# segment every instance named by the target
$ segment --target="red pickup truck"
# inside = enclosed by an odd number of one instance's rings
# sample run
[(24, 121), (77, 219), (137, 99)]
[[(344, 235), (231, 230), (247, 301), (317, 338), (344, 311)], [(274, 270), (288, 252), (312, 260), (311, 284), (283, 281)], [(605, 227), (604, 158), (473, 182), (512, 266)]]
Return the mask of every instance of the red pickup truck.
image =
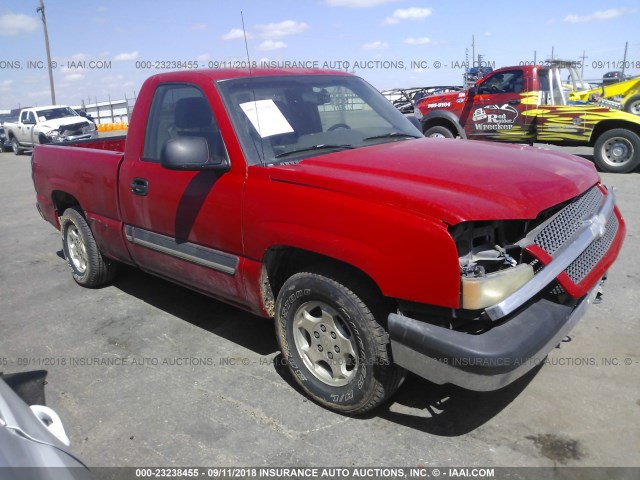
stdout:
[(111, 280), (119, 263), (132, 265), (264, 317), (274, 318), (277, 340), (294, 378), (315, 402), (343, 413), (358, 414), (374, 408), (395, 392), (408, 370), (437, 383), (452, 383), (476, 390), (500, 389), (538, 364), (577, 322), (621, 248), (626, 229), (610, 190), (602, 185), (592, 164), (577, 157), (527, 147), (424, 138), (420, 131), (369, 84), (357, 77), (340, 72), (265, 70), (210, 70), (159, 74), (148, 79), (141, 89), (126, 138), (89, 140), (69, 146), (36, 146), (32, 159), (32, 172), (40, 215), (61, 231), (64, 253), (77, 284), (93, 288)]

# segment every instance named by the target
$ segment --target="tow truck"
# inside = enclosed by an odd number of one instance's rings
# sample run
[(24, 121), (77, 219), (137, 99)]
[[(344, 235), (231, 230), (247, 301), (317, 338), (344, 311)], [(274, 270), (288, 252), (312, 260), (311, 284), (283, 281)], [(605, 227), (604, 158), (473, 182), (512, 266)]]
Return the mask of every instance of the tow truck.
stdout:
[(419, 101), (414, 113), (421, 122), (423, 134), (428, 137), (460, 138), (531, 144), (535, 142), (569, 146), (592, 146), (594, 150), (594, 161), (600, 169), (607, 172), (626, 173), (633, 171), (640, 165), (640, 117), (631, 113), (585, 102), (573, 100), (571, 91), (562, 80), (561, 70), (557, 64), (503, 67), (477, 81), (475, 85), (466, 91), (430, 96)]

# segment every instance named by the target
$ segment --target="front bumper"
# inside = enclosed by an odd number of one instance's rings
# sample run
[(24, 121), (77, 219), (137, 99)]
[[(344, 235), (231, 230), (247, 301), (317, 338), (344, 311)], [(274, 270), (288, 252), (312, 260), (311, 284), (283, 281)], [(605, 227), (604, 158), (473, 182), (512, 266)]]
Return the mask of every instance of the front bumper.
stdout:
[(81, 134), (65, 136), (61, 136), (51, 143), (66, 143), (75, 141), (80, 140), (89, 139), (97, 137), (97, 131), (86, 133)]
[(503, 323), (482, 334), (476, 335), (451, 330), (392, 313), (387, 317), (394, 363), (426, 379), (438, 384), (451, 383), (471, 390), (490, 391), (504, 387), (541, 363), (550, 351), (557, 346), (583, 315), (588, 305), (596, 296), (600, 281), (588, 294), (571, 306), (562, 305), (540, 298)]

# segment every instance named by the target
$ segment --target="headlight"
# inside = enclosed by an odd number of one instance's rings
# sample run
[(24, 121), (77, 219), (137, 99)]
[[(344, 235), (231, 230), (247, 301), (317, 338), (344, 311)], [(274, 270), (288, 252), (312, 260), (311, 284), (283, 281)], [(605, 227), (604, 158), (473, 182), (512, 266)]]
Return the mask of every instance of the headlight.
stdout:
[(45, 132), (45, 136), (49, 138), (51, 140), (56, 140), (60, 136), (60, 132), (57, 130), (52, 130), (46, 133)]
[(534, 274), (533, 267), (528, 264), (520, 264), (518, 266), (476, 277), (462, 277), (462, 307), (465, 309), (476, 310), (488, 307), (497, 304), (512, 294), (526, 283), (533, 278)]
[(92, 122), (89, 123), (89, 124), (82, 129), (83, 133), (91, 133), (96, 131), (96, 125)]

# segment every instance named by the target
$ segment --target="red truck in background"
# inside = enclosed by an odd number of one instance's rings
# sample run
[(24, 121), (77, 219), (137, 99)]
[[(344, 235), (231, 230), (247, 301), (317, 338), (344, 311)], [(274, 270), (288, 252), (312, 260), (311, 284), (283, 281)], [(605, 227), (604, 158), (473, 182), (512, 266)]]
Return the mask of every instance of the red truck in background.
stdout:
[(415, 109), (416, 116), (420, 119), (425, 136), (448, 138), (460, 137), (469, 139), (531, 144), (535, 142), (571, 146), (594, 146), (594, 161), (604, 172), (627, 173), (636, 169), (640, 164), (640, 117), (630, 113), (584, 102), (569, 100), (571, 92), (563, 82), (559, 66), (552, 64), (547, 66), (531, 66), (507, 67), (496, 70), (477, 81), (475, 85), (465, 92), (449, 93), (427, 97), (419, 101)]
[(141, 89), (126, 138), (91, 140), (68, 146), (36, 146), (31, 162), (39, 214), (61, 232), (64, 253), (76, 283), (92, 288), (113, 280), (118, 263), (132, 265), (264, 317), (274, 318), (277, 340), (293, 376), (313, 401), (339, 412), (357, 415), (376, 407), (396, 391), (408, 370), (437, 383), (452, 383), (478, 391), (502, 388), (538, 364), (578, 321), (621, 248), (626, 228), (611, 191), (601, 184), (592, 164), (577, 157), (525, 147), (427, 138), (377, 91), (360, 78), (345, 73), (310, 70), (208, 70), (158, 74), (148, 79)]

